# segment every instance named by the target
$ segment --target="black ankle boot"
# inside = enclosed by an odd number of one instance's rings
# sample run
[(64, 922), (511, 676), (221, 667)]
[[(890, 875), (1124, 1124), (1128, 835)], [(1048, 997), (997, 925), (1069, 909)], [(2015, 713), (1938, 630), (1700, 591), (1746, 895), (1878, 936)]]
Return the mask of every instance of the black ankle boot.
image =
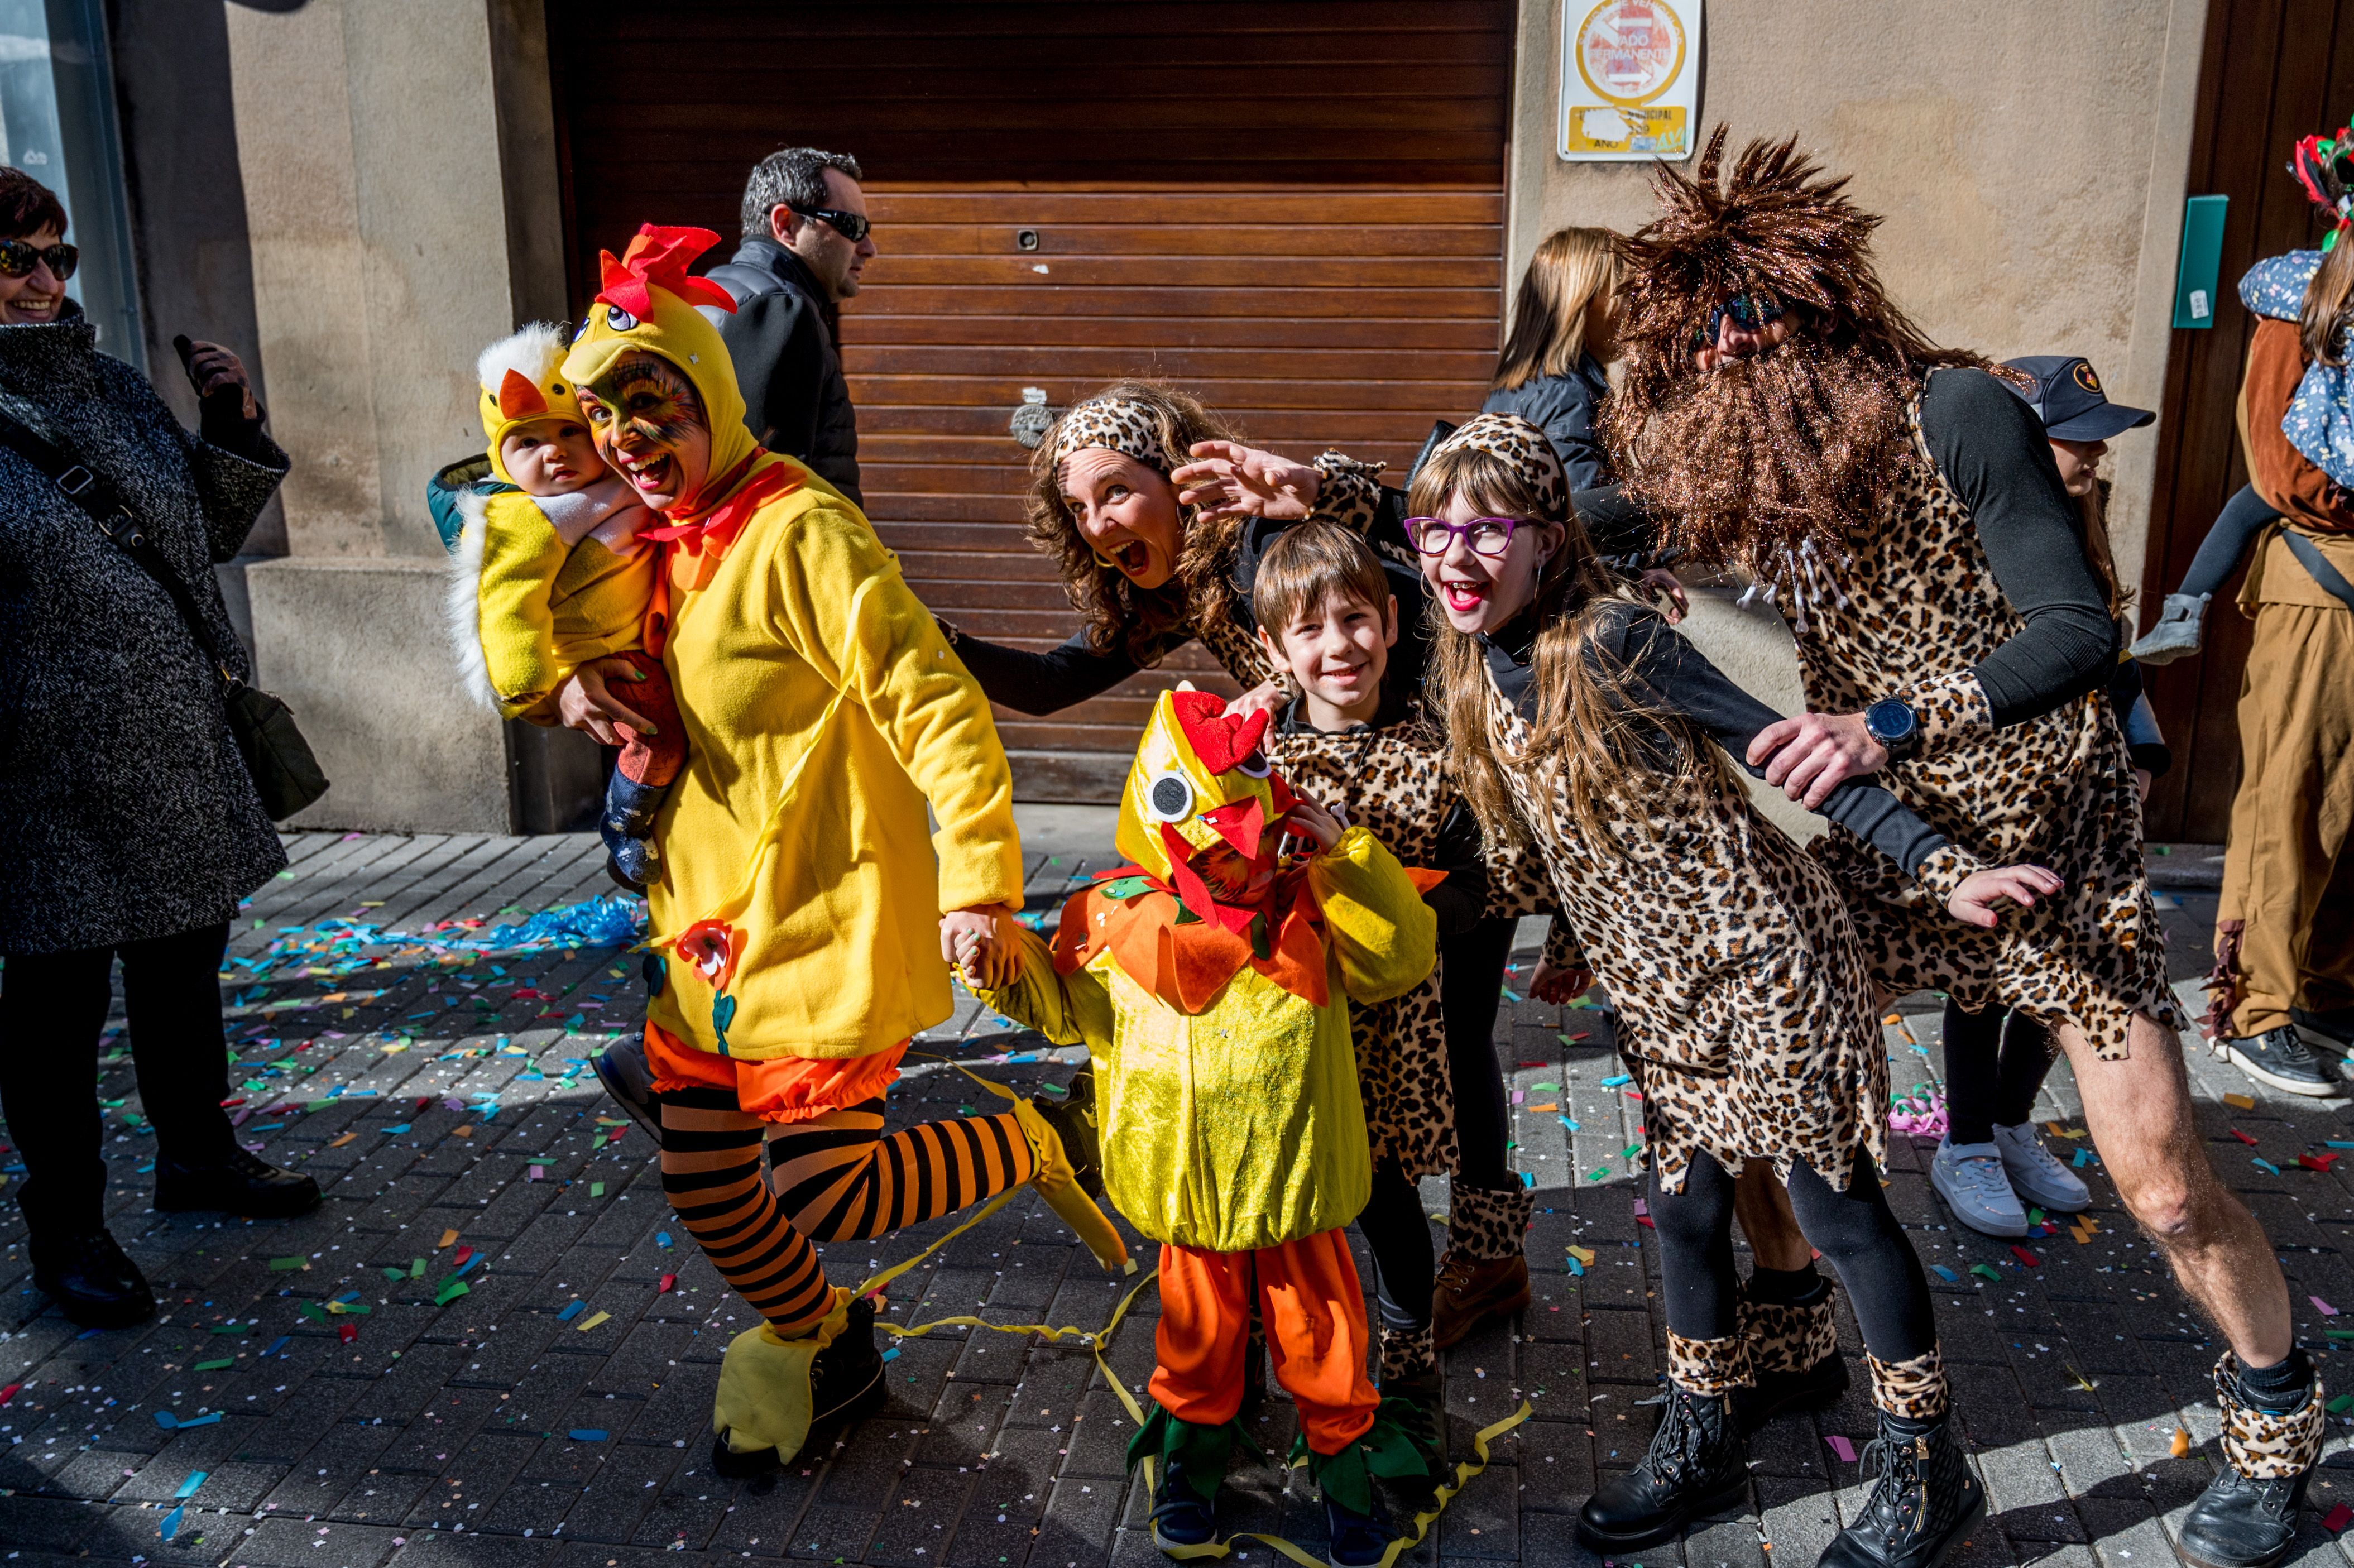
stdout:
[(2200, 1568), (2269, 1568), (2284, 1560), (2294, 1543), (2299, 1513), (2312, 1474), (2310, 1468), (2283, 1478), (2250, 1478), (2227, 1467), (2196, 1500), (2183, 1520), (2177, 1546), (2181, 1557)]
[(321, 1192), (313, 1178), (273, 1166), (242, 1149), (234, 1149), (223, 1158), (193, 1165), (158, 1156), (154, 1206), (159, 1211), (217, 1211), (257, 1218), (292, 1217), (311, 1212), (321, 1204)]
[(1865, 1468), (1880, 1466), (1879, 1481), (1857, 1520), (1840, 1533), (1818, 1563), (1818, 1568), (1935, 1568), (1986, 1515), (1985, 1489), (1968, 1463), (1949, 1414), (1932, 1425), (1899, 1421), (1882, 1412), (1880, 1416), (1880, 1436), (1868, 1446), (1863, 1457)]
[(28, 1244), (35, 1287), (52, 1298), (70, 1320), (88, 1329), (123, 1329), (153, 1317), (156, 1305), (144, 1277), (106, 1230), (102, 1228), (55, 1236), (34, 1235)]
[(1647, 1454), (1633, 1470), (1603, 1480), (1581, 1509), (1577, 1529), (1580, 1539), (1596, 1552), (1625, 1551), (1649, 1546), (1675, 1537), (1693, 1517), (1740, 1502), (1747, 1489), (1746, 1448), (1728, 1396), (1701, 1396), (1670, 1383), (1667, 1403)]

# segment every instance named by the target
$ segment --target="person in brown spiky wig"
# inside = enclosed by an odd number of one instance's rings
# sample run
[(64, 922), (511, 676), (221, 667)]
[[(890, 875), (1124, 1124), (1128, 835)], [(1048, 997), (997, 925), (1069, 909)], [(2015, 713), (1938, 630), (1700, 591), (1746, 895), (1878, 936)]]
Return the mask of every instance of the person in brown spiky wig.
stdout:
[[(1662, 214), (1628, 240), (1620, 330), (1627, 371), (1604, 428), (1628, 493), (1692, 562), (1745, 571), (1792, 626), (1810, 712), (1763, 729), (1746, 758), (1766, 780), (1812, 808), (1845, 779), (1872, 774), (1935, 831), (1989, 863), (2035, 863), (2064, 878), (2066, 891), (1985, 931), (1952, 927), (1838, 826), (1813, 846), (1845, 896), (1882, 996), (1940, 989), (1969, 1012), (2006, 1005), (2046, 1025), (2071, 1059), (2091, 1133), (2122, 1199), (2231, 1347), (2215, 1372), (2227, 1465), (2184, 1520), (2179, 1549), (2200, 1568), (2268, 1568), (2286, 1554), (2323, 1432), (2322, 1389), (2293, 1333), (2281, 1269), (2254, 1219), (2213, 1175), (2191, 1112), (2179, 1033), (2190, 1022), (2170, 991), (2145, 865), (2133, 763), (2103, 688), (2118, 635), (2038, 418), (1978, 355), (1935, 346), (1889, 301), (1873, 268), (1869, 240), (1878, 222), (1791, 142), (1751, 142), (1727, 169), (1720, 126), (1691, 178), (1662, 166), (1654, 177)], [(1935, 1489), (1904, 1445), (1888, 1445), (1886, 1468), (1863, 1517), (1824, 1559), (1838, 1568), (1925, 1568), (1936, 1552)], [(1770, 1183), (1741, 1204), (1742, 1220), (1760, 1256), (1804, 1253)]]

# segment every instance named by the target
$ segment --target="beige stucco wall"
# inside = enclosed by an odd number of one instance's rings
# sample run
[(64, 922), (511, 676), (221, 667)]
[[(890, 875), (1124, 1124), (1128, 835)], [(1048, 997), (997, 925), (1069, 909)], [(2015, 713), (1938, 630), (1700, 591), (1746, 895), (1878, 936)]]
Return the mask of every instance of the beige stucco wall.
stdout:
[[(1833, 170), (1852, 174), (1856, 199), (1885, 217), (1877, 249), (1890, 291), (1935, 338), (2002, 358), (2038, 353), (2084, 354), (2105, 376), (2114, 399), (2155, 409), (2162, 395), (2179, 225), (2207, 0), (2076, 0), (2068, 5), (1958, 5), (1950, 0), (1707, 0), (1700, 90), (1701, 123), (1729, 122), (1735, 139), (1795, 133)], [(1536, 242), (1563, 224), (1638, 228), (1652, 210), (1645, 168), (1633, 164), (1564, 163), (1554, 154), (1562, 0), (1522, 0), (1518, 57), (1508, 264), (1513, 284)], [(2119, 439), (2111, 463), (2119, 563), (2128, 582), (2139, 580), (2156, 449), (2147, 429)], [(1591, 0), (1565, 0), (1575, 26)]]
[[(269, 377), (273, 432), (294, 460), (283, 494), (289, 554), (247, 574), (260, 673), (296, 707), (334, 785), (302, 826), (500, 831), (551, 826), (595, 789), (595, 750), (582, 736), (510, 726), (464, 697), (442, 624), (443, 552), (424, 501), (433, 471), (482, 448), (472, 369), (479, 350), (524, 322), (565, 309), (555, 143), (541, 0), (315, 0), (289, 10), (226, 3), (232, 92), (252, 252), (258, 338)], [(523, 799), (512, 786), (518, 770), (536, 782)]]

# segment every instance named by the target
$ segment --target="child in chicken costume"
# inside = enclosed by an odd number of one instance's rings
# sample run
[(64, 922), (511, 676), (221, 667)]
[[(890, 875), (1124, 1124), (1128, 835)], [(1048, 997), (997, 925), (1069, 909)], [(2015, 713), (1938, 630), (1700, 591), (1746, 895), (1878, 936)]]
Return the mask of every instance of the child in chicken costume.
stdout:
[[(1243, 1394), (1250, 1290), (1257, 1290), (1277, 1379), (1294, 1395), (1308, 1466), (1326, 1499), (1337, 1563), (1376, 1561), (1390, 1533), (1377, 1517), (1370, 1477), (1427, 1475), (1428, 1457), (1382, 1404), (1366, 1374), (1368, 1336), (1362, 1288), (1343, 1232), (1370, 1194), (1370, 1158), (1351, 1038), (1349, 1003), (1375, 1004), (1411, 991), (1434, 967), (1436, 920), (1419, 893), (1434, 875), (1407, 872), (1374, 836), (1299, 803), (1257, 752), (1267, 714), (1228, 714), (1215, 694), (1182, 689), (1159, 697), (1124, 789), (1116, 844), (1130, 861), (1066, 903), (1053, 947), (1025, 932), (1021, 978), (983, 1000), (1061, 1044), (1085, 1044), (1095, 1057), (1104, 1185), (1115, 1208), (1161, 1246), (1153, 1413), (1129, 1446), (1129, 1461), (1159, 1460), (1151, 1515), (1156, 1542), (1175, 1556), (1217, 1550), (1213, 1500), (1225, 1471)], [(1330, 843), (1310, 856), (1284, 858), (1287, 825)]]

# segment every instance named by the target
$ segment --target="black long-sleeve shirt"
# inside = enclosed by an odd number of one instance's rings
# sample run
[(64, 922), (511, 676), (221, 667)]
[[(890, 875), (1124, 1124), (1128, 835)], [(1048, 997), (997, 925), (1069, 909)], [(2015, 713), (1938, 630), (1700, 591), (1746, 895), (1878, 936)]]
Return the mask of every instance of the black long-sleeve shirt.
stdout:
[[(1654, 611), (1641, 607), (1610, 605), (1588, 655), (1631, 673), (1640, 687), (1637, 696), (1648, 706), (1681, 715), (1694, 724), (1754, 778), (1765, 770), (1747, 762), (1747, 749), (1760, 731), (1784, 717), (1732, 681)], [(1929, 855), (1948, 842), (1878, 783), (1851, 779), (1833, 790), (1815, 813), (1848, 829), (1913, 875)], [(1526, 614), (1494, 637), (1481, 639), (1488, 668), (1500, 692), (1532, 724), (1540, 703), (1531, 661), (1537, 629), (1534, 617)]]

